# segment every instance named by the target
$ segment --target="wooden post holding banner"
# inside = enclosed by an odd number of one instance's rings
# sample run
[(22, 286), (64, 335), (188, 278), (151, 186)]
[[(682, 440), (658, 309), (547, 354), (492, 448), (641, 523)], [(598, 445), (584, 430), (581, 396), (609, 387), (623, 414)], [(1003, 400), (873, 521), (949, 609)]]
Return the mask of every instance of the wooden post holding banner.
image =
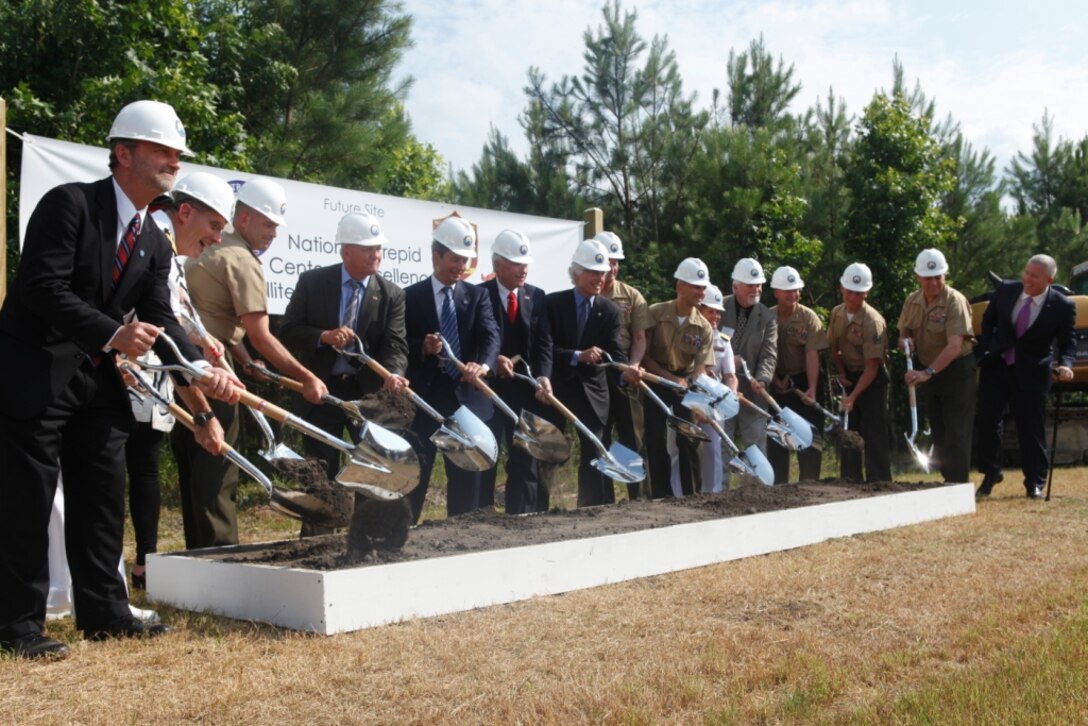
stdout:
[(6, 192), (6, 101), (0, 96), (0, 306), (5, 301), (7, 286), (7, 271), (6, 267), (7, 257), (7, 239), (6, 235), (7, 227)]
[(585, 224), (583, 238), (588, 239), (592, 238), (604, 230), (603, 223), (603, 211), (599, 208), (589, 208), (583, 211)]

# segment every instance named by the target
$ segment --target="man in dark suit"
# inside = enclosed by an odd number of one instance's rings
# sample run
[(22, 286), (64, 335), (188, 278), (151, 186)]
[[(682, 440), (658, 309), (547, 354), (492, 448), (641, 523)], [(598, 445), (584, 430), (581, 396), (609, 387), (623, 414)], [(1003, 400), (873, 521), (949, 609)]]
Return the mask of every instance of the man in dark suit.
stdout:
[(1002, 419), (1005, 407), (1010, 404), (1016, 423), (1026, 493), (1029, 498), (1041, 498), (1048, 470), (1047, 454), (1044, 433), (1046, 395), (1050, 387), (1056, 351), (1058, 364), (1053, 370), (1059, 381), (1071, 381), (1075, 350), (1074, 330), (1076, 310), (1073, 302), (1050, 287), (1057, 272), (1055, 260), (1047, 255), (1035, 255), (1027, 262), (1020, 282), (1004, 282), (996, 290), (984, 314), (978, 346), (980, 379), (978, 388), (979, 468), (985, 476), (977, 494), (988, 497), (994, 485), (1002, 481)]
[[(0, 314), (0, 471), (0, 649), (30, 658), (65, 656), (67, 646), (43, 635), (48, 586), (47, 527), (59, 471), (63, 470), (67, 504), (66, 535), (77, 625), (89, 639), (158, 635), (169, 630), (164, 625), (144, 625), (130, 613), (125, 585), (117, 567), (122, 551), (125, 482), (123, 448), (133, 420), (128, 398), (112, 358), (116, 352), (135, 359), (153, 347), (163, 360), (176, 360), (158, 333), (165, 328), (188, 359), (199, 360), (199, 350), (190, 344), (171, 311), (168, 283), (172, 255), (169, 243), (147, 214), (148, 202), (171, 188), (179, 169), (180, 153), (189, 153), (181, 123), (169, 105), (143, 100), (123, 108), (109, 133), (111, 177), (90, 184), (63, 184), (44, 195), (29, 221), (20, 266)], [(212, 370), (206, 392), (220, 398), (231, 398), (231, 375)], [(203, 445), (218, 450), (223, 430), (207, 419), (199, 437)], [(134, 310), (139, 322), (122, 323), (123, 315)]]
[[(370, 368), (336, 353), (335, 348), (353, 346), (356, 335), (362, 340), (366, 351), (394, 375), (386, 379), (383, 387), (394, 392), (406, 386), (407, 346), (405, 338), (405, 292), (379, 275), (383, 245), (388, 243), (377, 221), (367, 213), (349, 213), (339, 221), (335, 239), (339, 245), (342, 263), (304, 272), (299, 279), (280, 325), (278, 335), (300, 363), (324, 381), (330, 393), (343, 400), (353, 400), (382, 388), (383, 382)], [(356, 428), (341, 408), (329, 405), (314, 405), (302, 398), (296, 415), (336, 437), (342, 437), (345, 427), (354, 441), (360, 440)], [(340, 451), (311, 437), (304, 437), (306, 453), (324, 461), (330, 480), (339, 472), (341, 459)], [(301, 532), (305, 535), (331, 531), (303, 522)]]
[[(388, 244), (377, 221), (366, 213), (349, 213), (339, 221), (335, 240), (340, 246), (342, 263), (304, 272), (299, 279), (280, 325), (278, 335), (301, 363), (326, 383), (331, 394), (344, 400), (352, 400), (376, 391), (383, 386), (382, 380), (367, 367), (337, 354), (334, 348), (349, 346), (358, 334), (368, 354), (394, 374), (383, 385), (389, 390), (398, 391), (406, 384), (407, 346), (405, 335), (405, 292), (379, 275), (383, 245)], [(309, 422), (338, 437), (347, 428), (354, 438), (355, 430), (342, 410), (336, 406), (314, 405), (304, 400), (296, 413)], [(339, 471), (340, 451), (306, 436), (305, 445), (307, 452), (325, 461), (330, 479)]]
[[(498, 396), (518, 414), (524, 408), (541, 413), (532, 395), (532, 389), (513, 377), (512, 358), (519, 355), (530, 364), (541, 385), (550, 391), (550, 380), (552, 364), (552, 343), (545, 313), (545, 293), (539, 288), (525, 283), (531, 261), (529, 239), (519, 231), (505, 230), (496, 237), (492, 247), (492, 264), (496, 276), (480, 285), (487, 291), (501, 340), (497, 372), (499, 379), (492, 385)], [(513, 445), (513, 433), (517, 425), (501, 411), (496, 410), (487, 424), (499, 441), (504, 441), (508, 451), (505, 511), (511, 514), (546, 511), (549, 505), (548, 490), (540, 483), (540, 466), (523, 447)], [(482, 472), (481, 506), (494, 505), (495, 468)]]
[[(499, 336), (487, 291), (461, 280), (469, 260), (477, 254), (477, 237), (474, 227), (463, 218), (451, 216), (443, 220), (434, 230), (432, 240), (433, 275), (405, 289), (406, 331), (409, 354), (407, 376), (413, 390), (440, 413), (448, 416), (463, 405), (485, 422), (493, 413), (493, 403), (470, 382), (496, 368), (499, 349)], [(451, 516), (470, 512), (480, 507), (480, 473), (467, 471), (454, 465), (447, 458), (445, 464), (447, 479), (447, 513)], [(420, 483), (410, 494), (415, 521), (421, 516), (436, 452), (430, 437), (439, 425), (426, 412), (418, 411), (412, 426), (420, 447)], [(441, 332), (467, 367), (463, 375), (451, 364), (438, 359), (442, 352)]]
[[(553, 338), (553, 382), (556, 397), (574, 413), (596, 437), (603, 438), (609, 411), (609, 390), (607, 376), (618, 372), (596, 367), (607, 353), (617, 362), (628, 361), (620, 338), (621, 310), (613, 301), (601, 295), (605, 274), (609, 271), (608, 250), (601, 242), (591, 239), (580, 243), (573, 256), (570, 273), (574, 285), (572, 289), (549, 294), (546, 298), (548, 324)], [(599, 455), (593, 443), (579, 433), (581, 456), (579, 472), (578, 507), (611, 503), (615, 501), (613, 483), (590, 463)]]

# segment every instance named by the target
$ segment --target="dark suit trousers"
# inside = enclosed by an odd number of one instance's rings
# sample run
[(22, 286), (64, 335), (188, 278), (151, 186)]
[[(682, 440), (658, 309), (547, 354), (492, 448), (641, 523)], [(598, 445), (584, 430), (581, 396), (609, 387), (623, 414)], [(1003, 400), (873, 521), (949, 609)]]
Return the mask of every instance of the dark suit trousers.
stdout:
[(1001, 472), (1003, 460), (1003, 415), (1006, 405), (1010, 405), (1016, 424), (1025, 486), (1043, 485), (1047, 479), (1048, 463), (1045, 436), (1045, 414), (1046, 392), (1024, 390), (1019, 384), (1014, 368), (999, 359), (981, 366), (978, 393), (978, 460), (980, 471), (985, 474)]
[[(605, 442), (617, 441), (640, 455), (644, 455), (643, 438), (645, 423), (642, 392), (636, 387), (618, 385), (615, 373), (609, 373), (609, 387), (610, 399), (609, 420), (605, 430), (609, 435)], [(651, 497), (648, 479), (641, 482), (627, 484), (628, 498), (635, 501), (641, 496), (646, 499)]]
[[(888, 374), (882, 368), (876, 378), (858, 398), (850, 415), (850, 430), (858, 431), (865, 442), (864, 453), (844, 447), (840, 447), (840, 478), (871, 482), (891, 480), (890, 451), (887, 405)], [(861, 376), (861, 372), (848, 372), (848, 378), (855, 384)], [(863, 459), (865, 472), (864, 478), (862, 472)]]
[[(581, 507), (615, 503), (614, 485), (612, 479), (603, 475), (592, 463), (600, 454), (591, 440), (578, 431), (580, 456), (578, 471), (578, 483), (577, 506)], [(593, 408), (580, 390), (580, 383), (577, 388), (564, 387), (555, 390), (555, 395), (586, 427), (594, 436), (603, 441), (605, 434), (605, 425), (598, 418)], [(569, 435), (570, 425), (554, 408), (548, 407), (546, 418), (554, 423)], [(545, 475), (546, 481), (551, 481), (552, 471)]]
[[(197, 443), (192, 433), (186, 427), (178, 425), (171, 431), (171, 444), (177, 462), (186, 548), (197, 549), (238, 543), (238, 535), (235, 503), (238, 483), (238, 471), (225, 457), (211, 454)], [(225, 441), (233, 447), (237, 442), (239, 431), (239, 405), (232, 405), (216, 400), (208, 401), (225, 433)]]
[(133, 422), (130, 407), (116, 370), (108, 363), (95, 368), (85, 362), (64, 390), (36, 420), (15, 420), (0, 411), (0, 564), (0, 641), (43, 631), (49, 582), (47, 529), (59, 471), (63, 471), (66, 508), (65, 527), (67, 556), (73, 583), (73, 598), (78, 628), (89, 631), (129, 615), (127, 592), (117, 567), (122, 554), (125, 481), (123, 448)]
[[(421, 516), (437, 451), (430, 437), (440, 425), (430, 416), (420, 409), (413, 421), (411, 429), (418, 440), (416, 444), (420, 462), (420, 482), (409, 495), (413, 510), (414, 521), (418, 522)], [(447, 515), (454, 516), (474, 511), (480, 507), (481, 472), (472, 472), (459, 468), (446, 459), (445, 468), (447, 479)], [(460, 406), (451, 379), (448, 386), (444, 380), (433, 386), (422, 396), (430, 405), (444, 415), (450, 415)]]
[(927, 382), (918, 387), (922, 405), (931, 427), (935, 458), (939, 464), (943, 480), (947, 483), (963, 483), (969, 481), (972, 435), (976, 394), (976, 364), (973, 354), (959, 358)]
[(146, 555), (157, 551), (157, 533), (160, 515), (161, 503), (159, 472), (161, 445), (165, 435), (163, 431), (154, 429), (150, 422), (135, 422), (125, 447), (126, 466), (129, 482), (129, 509), (135, 535), (136, 553), (135, 564), (141, 566), (146, 565)]
[[(501, 446), (505, 447), (507, 457), (505, 466), (506, 476), (506, 490), (505, 511), (509, 514), (517, 514), (547, 511), (550, 502), (548, 488), (541, 483), (540, 464), (522, 447), (514, 443), (514, 434), (519, 426), (496, 406), (494, 414), (487, 424)], [(518, 415), (522, 409), (533, 410), (531, 394), (527, 395), (532, 389), (523, 382), (497, 381), (492, 386), (501, 399)], [(481, 472), (481, 494), (480, 507), (494, 506), (494, 491), (498, 467)]]
[[(774, 394), (774, 398), (780, 407), (784, 408), (788, 407), (814, 426), (814, 445), (797, 452), (800, 480), (818, 480), (821, 472), (822, 452), (819, 446), (820, 433), (823, 429), (823, 415), (815, 408), (804, 404), (794, 393)], [(774, 471), (774, 484), (788, 483), (790, 470), (789, 463), (790, 451), (767, 437), (767, 457)], [(794, 387), (802, 391), (806, 390), (808, 386), (807, 374), (803, 372), (792, 377)]]

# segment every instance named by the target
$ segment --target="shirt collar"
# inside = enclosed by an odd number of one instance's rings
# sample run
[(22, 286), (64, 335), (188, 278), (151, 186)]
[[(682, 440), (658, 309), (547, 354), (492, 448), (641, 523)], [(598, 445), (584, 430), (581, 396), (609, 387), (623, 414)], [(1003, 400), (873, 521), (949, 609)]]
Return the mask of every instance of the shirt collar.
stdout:
[(169, 215), (165, 210), (160, 209), (151, 213), (151, 217), (157, 224), (170, 241), (175, 257), (179, 256), (176, 241), (176, 231), (172, 220)]
[(573, 289), (576, 300), (576, 307), (581, 306), (582, 302), (588, 299), (592, 308), (595, 296), (586, 298), (588, 297), (582, 295), (576, 288)]
[(142, 209), (137, 209), (134, 204), (126, 195), (114, 177), (110, 177), (114, 188), (117, 205), (118, 218), (126, 228), (132, 219), (136, 214), (140, 214), (141, 227), (145, 220), (146, 205)]
[(1039, 295), (1033, 296), (1029, 296), (1027, 293), (1022, 291), (1018, 303), (1029, 297), (1031, 297), (1035, 305), (1040, 306), (1043, 304), (1050, 289), (1048, 285)]
[[(341, 265), (341, 287), (346, 286), (350, 280), (355, 280), (348, 272), (345, 265)], [(366, 276), (359, 281), (361, 287), (365, 289), (368, 285), (369, 280), (369, 276)]]
[(442, 290), (447, 287), (456, 288), (456, 282), (452, 285), (446, 285), (440, 281), (432, 274), (431, 278), (432, 289), (434, 297), (442, 294)]
[(497, 287), (499, 294), (500, 300), (505, 301), (508, 299), (510, 292), (514, 292), (517, 296), (518, 290), (516, 289), (512, 291), (506, 288), (499, 282), (497, 278), (495, 278)]

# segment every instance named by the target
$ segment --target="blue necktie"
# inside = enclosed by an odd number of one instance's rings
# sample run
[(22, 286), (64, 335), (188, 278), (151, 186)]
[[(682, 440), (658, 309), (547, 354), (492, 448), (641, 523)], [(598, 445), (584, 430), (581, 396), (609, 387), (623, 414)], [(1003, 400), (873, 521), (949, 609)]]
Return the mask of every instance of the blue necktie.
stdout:
[(581, 341), (582, 336), (587, 321), (590, 308), (590, 298), (584, 298), (579, 307), (577, 318), (577, 331), (578, 333), (577, 340)]
[[(441, 316), (441, 335), (447, 341), (454, 356), (460, 359), (462, 355), (458, 331), (458, 326), (456, 313), (452, 298), (452, 287), (443, 287), (444, 297)], [(443, 367), (446, 373), (455, 380), (460, 380), (461, 374), (456, 365), (451, 360)]]

